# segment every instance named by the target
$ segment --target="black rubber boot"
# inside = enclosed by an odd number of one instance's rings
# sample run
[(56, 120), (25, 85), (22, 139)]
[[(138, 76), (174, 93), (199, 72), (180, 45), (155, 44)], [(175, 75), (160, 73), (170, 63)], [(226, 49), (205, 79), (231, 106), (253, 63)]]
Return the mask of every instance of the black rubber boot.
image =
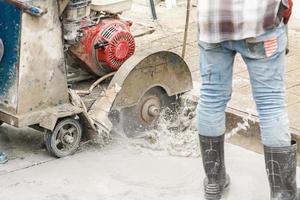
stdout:
[(208, 137), (200, 135), (200, 142), (203, 164), (206, 175), (206, 177), (204, 180), (204, 188), (205, 196), (206, 200), (217, 200), (221, 199), (223, 190), (229, 186), (230, 182), (230, 178), (226, 173), (224, 159), (224, 135), (217, 137)]
[(295, 141), (292, 141), (292, 145), (288, 147), (270, 147), (264, 146), (265, 161), (266, 165), (266, 169), (269, 181), (271, 194), (271, 200), (300, 200), (300, 192), (297, 186), (296, 179), (297, 157), (297, 145)]

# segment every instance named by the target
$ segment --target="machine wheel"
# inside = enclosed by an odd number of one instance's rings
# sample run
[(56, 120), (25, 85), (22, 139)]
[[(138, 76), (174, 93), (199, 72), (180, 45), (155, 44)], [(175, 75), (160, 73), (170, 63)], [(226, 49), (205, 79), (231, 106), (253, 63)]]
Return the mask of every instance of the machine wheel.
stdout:
[(146, 92), (142, 98), (141, 97), (137, 105), (127, 108), (122, 109), (120, 115), (120, 120), (119, 124), (124, 132), (127, 136), (132, 137), (136, 136), (142, 132), (148, 131), (156, 127), (159, 118), (161, 113), (162, 109), (170, 105), (174, 101), (174, 97), (169, 97), (163, 89), (159, 87), (154, 87)]
[(59, 158), (74, 154), (78, 148), (81, 140), (82, 134), (82, 129), (80, 123), (76, 120), (72, 118), (66, 118), (58, 122), (53, 132), (47, 131), (45, 135), (45, 141), (46, 147), (50, 154)]

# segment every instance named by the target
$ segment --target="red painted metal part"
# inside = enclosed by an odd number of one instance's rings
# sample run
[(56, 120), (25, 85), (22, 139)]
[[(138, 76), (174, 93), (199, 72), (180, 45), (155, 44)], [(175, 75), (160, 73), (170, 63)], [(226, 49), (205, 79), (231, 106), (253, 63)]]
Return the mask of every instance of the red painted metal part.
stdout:
[[(122, 64), (131, 56), (135, 53), (135, 42), (133, 37), (130, 31), (130, 27), (132, 23), (129, 21), (123, 21), (119, 19), (104, 19), (97, 25), (89, 27), (82, 29), (82, 37), (80, 42), (76, 45), (70, 48), (70, 51), (74, 58), (84, 67), (90, 71), (96, 74), (101, 76), (111, 71), (115, 71), (119, 69)], [(95, 44), (97, 47), (95, 50)]]

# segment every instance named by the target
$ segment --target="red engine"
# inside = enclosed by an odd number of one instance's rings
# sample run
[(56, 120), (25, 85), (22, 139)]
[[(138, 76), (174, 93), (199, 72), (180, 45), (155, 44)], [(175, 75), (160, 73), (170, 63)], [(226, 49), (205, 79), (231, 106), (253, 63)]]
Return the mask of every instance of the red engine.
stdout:
[(103, 20), (97, 25), (81, 29), (82, 35), (79, 43), (71, 47), (70, 51), (73, 57), (79, 62), (81, 66), (98, 75), (103, 75), (110, 71), (114, 71), (118, 70), (123, 63), (131, 56), (135, 53), (135, 43), (134, 38), (130, 31), (130, 26), (133, 24), (129, 21), (123, 21), (119, 19), (112, 19), (108, 18)]

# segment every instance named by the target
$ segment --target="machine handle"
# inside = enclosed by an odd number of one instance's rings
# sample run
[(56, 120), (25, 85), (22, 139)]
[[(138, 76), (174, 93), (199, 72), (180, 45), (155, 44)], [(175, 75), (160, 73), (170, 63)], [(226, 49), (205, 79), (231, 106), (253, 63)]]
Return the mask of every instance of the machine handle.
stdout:
[(47, 9), (42, 9), (38, 7), (32, 5), (27, 2), (25, 2), (18, 0), (6, 0), (6, 2), (7, 2), (14, 5), (18, 8), (22, 9), (25, 12), (33, 16), (40, 17), (45, 14), (47, 13)]
[(99, 49), (103, 48), (109, 44), (107, 41), (102, 41), (98, 43), (97, 42), (94, 46), (94, 49)]
[(0, 62), (1, 62), (4, 52), (4, 47), (1, 37), (0, 39)]

